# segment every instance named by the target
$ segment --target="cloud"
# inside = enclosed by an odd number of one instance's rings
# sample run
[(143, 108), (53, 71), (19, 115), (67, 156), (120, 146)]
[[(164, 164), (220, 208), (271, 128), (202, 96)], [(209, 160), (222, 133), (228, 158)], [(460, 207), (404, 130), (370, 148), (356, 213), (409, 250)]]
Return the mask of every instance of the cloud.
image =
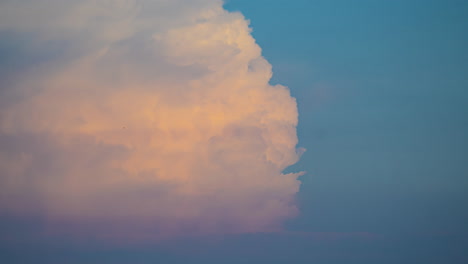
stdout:
[(104, 236), (116, 235), (140, 237), (144, 235), (160, 237), (189, 234), (261, 232), (280, 230), (283, 222), (296, 215), (295, 196), (299, 189), (298, 173), (282, 174), (284, 169), (298, 161), (301, 150), (296, 149), (297, 107), (287, 88), (280, 85), (268, 85), (272, 72), (270, 64), (261, 56), (261, 50), (251, 35), (248, 21), (239, 13), (230, 13), (223, 9), (221, 1), (203, 0), (88, 0), (82, 1), (29, 0), (25, 1), (1, 1), (0, 6), (0, 34), (7, 32), (25, 41), (15, 55), (19, 59), (32, 54), (41, 58), (33, 63), (16, 69), (0, 92), (0, 212), (19, 215), (34, 212), (43, 215), (55, 230), (61, 227)]

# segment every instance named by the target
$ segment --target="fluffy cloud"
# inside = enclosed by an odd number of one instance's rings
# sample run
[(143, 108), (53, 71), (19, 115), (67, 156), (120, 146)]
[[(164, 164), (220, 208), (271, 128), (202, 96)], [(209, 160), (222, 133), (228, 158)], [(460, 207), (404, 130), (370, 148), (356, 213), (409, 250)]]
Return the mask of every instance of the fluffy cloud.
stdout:
[(0, 6), (0, 33), (13, 32), (26, 42), (18, 52), (18, 56), (47, 54), (33, 64), (15, 69), (0, 92), (0, 211), (15, 214), (36, 212), (46, 217), (48, 222), (66, 229), (77, 226), (81, 232), (91, 231), (99, 235), (152, 236), (237, 232), (265, 232), (279, 230), (283, 222), (297, 214), (294, 198), (299, 188), (298, 173), (282, 174), (285, 168), (297, 162), (301, 150), (296, 149), (297, 107), (286, 86), (268, 84), (272, 73), (270, 64), (261, 56), (261, 50), (251, 35), (248, 22), (241, 14), (228, 12), (222, 8), (222, 2), (213, 0), (89, 0), (83, 1), (30, 0), (26, 1), (1, 1)]

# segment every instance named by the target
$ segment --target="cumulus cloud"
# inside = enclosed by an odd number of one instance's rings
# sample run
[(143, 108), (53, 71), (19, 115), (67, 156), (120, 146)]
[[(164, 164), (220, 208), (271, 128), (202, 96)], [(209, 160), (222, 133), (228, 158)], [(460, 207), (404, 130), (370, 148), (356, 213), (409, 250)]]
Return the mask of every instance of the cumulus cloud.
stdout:
[(90, 231), (104, 235), (110, 234), (163, 236), (191, 234), (251, 232), (266, 232), (279, 230), (283, 222), (297, 214), (294, 198), (299, 189), (298, 173), (282, 174), (284, 169), (298, 161), (301, 149), (296, 149), (297, 104), (285, 86), (268, 84), (272, 73), (270, 64), (262, 57), (261, 50), (251, 35), (248, 21), (239, 13), (231, 13), (223, 9), (221, 0), (83, 0), (77, 1), (40, 0), (8, 1), (0, 2), (0, 32), (21, 39), (23, 44), (16, 55), (41, 58), (9, 74), (0, 92), (0, 212), (12, 214), (39, 213), (56, 226), (77, 227), (82, 232)]

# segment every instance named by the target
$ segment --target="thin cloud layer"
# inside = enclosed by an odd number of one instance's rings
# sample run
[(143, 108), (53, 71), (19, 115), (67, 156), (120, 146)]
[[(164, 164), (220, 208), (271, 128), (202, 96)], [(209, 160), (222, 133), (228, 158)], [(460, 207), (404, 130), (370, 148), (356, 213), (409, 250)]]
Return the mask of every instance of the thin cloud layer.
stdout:
[(92, 0), (80, 1), (31, 0), (27, 1), (1, 1), (0, 6), (0, 34), (10, 34), (25, 41), (16, 55), (39, 58), (31, 65), (16, 68), (9, 76), (3, 76), (0, 105), (0, 212), (17, 215), (40, 214), (57, 229), (78, 230), (104, 236), (166, 236), (191, 234), (279, 231), (284, 221), (296, 215), (295, 196), (299, 189), (298, 173), (282, 174), (282, 170), (298, 161), (301, 149), (296, 149), (297, 105), (286, 87), (268, 85), (272, 73), (270, 64), (261, 56), (261, 50), (251, 35), (247, 20), (240, 13), (230, 13), (223, 9), (221, 1), (207, 0)]

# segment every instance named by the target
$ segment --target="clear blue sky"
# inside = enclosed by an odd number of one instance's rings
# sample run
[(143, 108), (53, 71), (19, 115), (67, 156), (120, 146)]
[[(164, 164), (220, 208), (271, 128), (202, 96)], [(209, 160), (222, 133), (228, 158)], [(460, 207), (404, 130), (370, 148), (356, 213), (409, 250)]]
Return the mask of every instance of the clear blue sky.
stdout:
[(231, 10), (241, 10), (251, 21), (254, 36), (263, 49), (264, 56), (273, 64), (274, 83), (287, 84), (298, 101), (300, 118), (298, 132), (301, 145), (308, 150), (298, 165), (292, 168), (309, 171), (303, 179), (301, 195), (304, 215), (302, 219), (291, 225), (316, 231), (331, 231), (410, 232), (454, 232), (467, 231), (468, 214), (463, 205), (467, 202), (468, 178), (468, 35), (468, 3), (461, 1), (378, 1), (371, 0), (345, 1), (260, 1), (232, 0), (225, 6)]
[[(251, 22), (253, 35), (263, 50), (263, 54), (273, 66), (274, 76), (271, 82), (286, 85), (297, 99), (299, 110), (298, 145), (307, 149), (301, 160), (291, 171), (306, 170), (298, 198), (302, 215), (286, 224), (290, 233), (227, 236), (213, 239), (175, 241), (164, 246), (151, 246), (121, 249), (103, 247), (92, 241), (85, 247), (66, 243), (53, 247), (36, 243), (20, 250), (13, 245), (4, 245), (0, 251), (0, 257), (13, 263), (228, 263), (362, 264), (387, 263), (468, 263), (468, 19), (468, 1), (451, 0), (226, 0), (225, 9), (242, 12)], [(13, 47), (3, 46), (0, 51), (1, 59), (6, 61), (15, 60), (6, 53)], [(3, 226), (16, 226), (3, 218)]]
[[(389, 1), (359, 0), (353, 1), (325, 0), (265, 1), (231, 0), (225, 5), (228, 9), (241, 11), (251, 22), (254, 36), (262, 48), (264, 55), (273, 65), (274, 77), (273, 81), (287, 85), (298, 100), (300, 119), (298, 131), (301, 146), (308, 150), (294, 170), (306, 170), (300, 194), (302, 216), (290, 223), (290, 229), (320, 232), (370, 232), (385, 236), (381, 250), (395, 248), (383, 254), (382, 258), (398, 257), (398, 251), (403, 247), (400, 263), (407, 263), (405, 255), (424, 258), (426, 263), (462, 263), (467, 261), (467, 252), (468, 216), (468, 65), (468, 3), (464, 1)], [(339, 263), (382, 263), (382, 259), (369, 261), (363, 259), (358, 261), (344, 261)], [(421, 245), (429, 239), (434, 239), (433, 244)]]
[[(379, 1), (369, 0), (347, 1), (263, 1), (231, 0), (226, 3), (227, 9), (240, 11), (251, 20), (254, 36), (262, 48), (264, 55), (273, 65), (274, 77), (273, 81), (287, 85), (298, 100), (300, 120), (298, 130), (300, 145), (308, 149), (295, 169), (306, 170), (300, 194), (302, 216), (289, 224), (292, 229), (320, 232), (370, 232), (384, 236), (380, 250), (389, 249), (379, 259), (342, 262), (338, 263), (381, 263), (383, 259), (399, 258), (403, 264), (406, 255), (422, 259), (428, 263), (462, 263), (468, 261), (467, 252), (468, 216), (468, 54), (468, 3), (464, 1)], [(377, 249), (369, 247), (369, 254), (377, 253)]]

